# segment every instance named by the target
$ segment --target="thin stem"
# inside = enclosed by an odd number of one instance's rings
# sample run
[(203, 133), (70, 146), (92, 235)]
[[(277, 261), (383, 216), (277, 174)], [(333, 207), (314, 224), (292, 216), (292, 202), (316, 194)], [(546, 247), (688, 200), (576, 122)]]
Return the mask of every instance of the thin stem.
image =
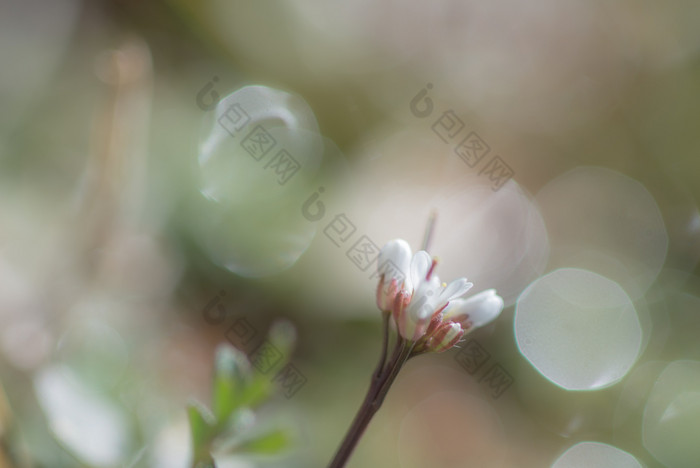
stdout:
[(383, 315), (383, 330), (382, 349), (379, 361), (377, 366), (373, 375), (373, 381), (378, 380), (383, 372), (386, 361), (388, 348), (389, 334), (389, 324), (390, 314), (385, 312)]
[(374, 407), (373, 402), (376, 390), (375, 385), (371, 385), (369, 390), (344, 439), (328, 468), (340, 468), (344, 467), (346, 463), (373, 416), (376, 412), (378, 408)]
[(367, 394), (345, 437), (328, 468), (343, 468), (347, 462), (354, 449), (373, 417), (381, 406), (388, 391), (411, 352), (414, 344), (406, 341), (399, 337), (397, 341), (389, 363), (383, 369), (376, 371)]
[(427, 223), (422, 246), (422, 250), (427, 251), (431, 242), (436, 222), (437, 215), (436, 211), (432, 210)]
[(391, 386), (398, 375), (399, 372), (405, 363), (409, 359), (415, 343), (402, 340), (397, 346), (398, 349), (400, 345), (400, 351), (388, 375), (387, 375), (378, 391), (375, 402), (377, 409), (381, 406)]

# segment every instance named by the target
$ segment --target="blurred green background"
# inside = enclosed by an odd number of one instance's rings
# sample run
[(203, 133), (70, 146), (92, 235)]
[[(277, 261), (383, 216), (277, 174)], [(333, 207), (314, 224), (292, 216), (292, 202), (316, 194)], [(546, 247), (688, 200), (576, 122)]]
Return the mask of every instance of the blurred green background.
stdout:
[[(507, 301), (499, 320), (472, 334), (461, 348), (410, 361), (347, 466), (426, 467), (700, 466), (700, 284), (697, 267), (700, 254), (700, 5), (694, 2), (514, 1), (496, 3), (450, 0), (433, 2), (209, 1), (9, 1), (3, 2), (0, 31), (0, 466), (188, 466), (190, 454), (185, 406), (191, 397), (209, 403), (215, 347), (227, 341), (252, 354), (276, 318), (288, 318), (297, 328), (298, 342), (292, 360), (304, 383), (280, 391), (257, 417), (265, 424), (280, 422), (297, 428), (295, 448), (279, 457), (221, 459), (221, 466), (323, 467), (333, 455), (365, 393), (380, 346), (380, 316), (374, 305), (373, 265), (358, 264), (346, 253), (364, 236), (377, 246), (400, 236), (418, 250), (430, 212), (438, 213), (432, 246), (443, 279), (467, 276), (477, 292), (494, 286)], [(289, 184), (280, 184), (267, 164), (243, 154), (241, 136), (216, 140), (223, 102), (238, 103), (236, 91), (249, 84), (257, 111), (304, 166)], [(319, 221), (299, 216), (312, 193), (322, 194), (326, 217)], [(472, 131), (482, 144), (479, 161), (456, 149)], [(565, 451), (584, 441), (601, 443), (595, 455), (584, 445), (581, 465), (567, 460)], [(465, 354), (469, 342), (489, 355), (476, 371)], [(487, 170), (495, 155), (507, 164), (509, 176), (501, 180)], [(507, 373), (508, 388), (497, 387), (487, 376), (495, 364)], [(425, 118), (411, 106), (421, 91), (432, 103)], [(342, 214), (354, 229), (339, 237), (330, 222)], [(450, 131), (441, 119), (449, 110), (458, 119)]]

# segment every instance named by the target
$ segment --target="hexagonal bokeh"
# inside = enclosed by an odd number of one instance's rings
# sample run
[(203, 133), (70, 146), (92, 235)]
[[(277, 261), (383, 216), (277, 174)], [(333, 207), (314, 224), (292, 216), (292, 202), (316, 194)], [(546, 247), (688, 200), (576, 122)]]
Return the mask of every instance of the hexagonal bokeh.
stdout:
[(579, 443), (571, 447), (565, 452), (553, 463), (551, 468), (587, 468), (591, 467), (602, 468), (642, 468), (642, 466), (636, 458), (629, 453), (607, 444), (587, 441)]
[(642, 430), (644, 445), (654, 457), (670, 468), (692, 468), (700, 466), (700, 446), (697, 441), (700, 433), (700, 361), (681, 360), (670, 363), (661, 374), (652, 389), (645, 408)]
[(602, 276), (586, 270), (568, 268), (553, 271), (532, 283), (521, 295), (517, 303), (514, 325), (517, 344), (521, 352), (540, 373), (556, 385), (568, 390), (595, 390), (610, 386), (622, 379), (635, 362), (641, 349), (642, 331), (635, 308), (626, 292), (616, 283)]

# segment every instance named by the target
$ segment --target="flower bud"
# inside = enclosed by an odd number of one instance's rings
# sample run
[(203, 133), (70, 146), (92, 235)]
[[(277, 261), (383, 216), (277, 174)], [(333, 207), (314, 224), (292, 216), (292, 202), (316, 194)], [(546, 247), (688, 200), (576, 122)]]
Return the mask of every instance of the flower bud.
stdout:
[(430, 351), (439, 353), (447, 350), (454, 346), (462, 337), (464, 335), (464, 331), (460, 325), (460, 324), (452, 322), (446, 322), (441, 325), (428, 340), (426, 348)]
[(504, 305), (503, 299), (497, 295), (495, 289), (489, 289), (466, 299), (456, 299), (450, 302), (443, 312), (445, 319), (459, 323), (467, 331), (473, 328), (477, 328), (487, 324), (494, 320), (502, 312)]

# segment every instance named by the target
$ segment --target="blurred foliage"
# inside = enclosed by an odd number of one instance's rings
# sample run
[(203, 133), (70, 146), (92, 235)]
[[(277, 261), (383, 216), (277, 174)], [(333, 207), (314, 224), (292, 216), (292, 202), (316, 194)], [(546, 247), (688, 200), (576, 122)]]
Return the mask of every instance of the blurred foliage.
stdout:
[[(499, 265), (534, 253), (526, 241), (537, 234), (555, 253), (540, 266), (523, 262), (522, 271), (535, 277), (568, 263), (551, 232), (527, 230), (541, 209), (537, 193), (560, 175), (582, 165), (611, 169), (641, 184), (661, 213), (668, 244), (660, 271), (648, 269), (644, 262), (624, 264), (610, 252), (575, 251), (585, 261), (603, 258), (633, 278), (641, 271), (654, 283), (633, 301), (642, 320), (645, 347), (633, 370), (618, 384), (598, 392), (566, 392), (538, 373), (521, 354), (513, 334), (514, 304), (475, 338), (491, 357), (480, 373), (498, 362), (515, 380), (503, 397), (494, 400), (481, 373), (469, 374), (457, 361), (458, 350), (408, 365), (354, 457), (351, 466), (409, 467), (419, 465), (545, 467), (576, 442), (593, 439), (624, 449), (651, 468), (660, 465), (641, 434), (649, 396), (669, 362), (699, 359), (700, 157), (700, 45), (698, 5), (686, 0), (663, 2), (478, 2), (474, 1), (396, 2), (245, 1), (11, 0), (4, 3), (0, 23), (0, 379), (0, 466), (185, 467), (189, 459), (211, 463), (211, 451), (228, 446), (238, 455), (279, 451), (290, 442), (276, 425), (242, 431), (254, 415), (265, 421), (269, 411), (304, 428), (293, 455), (252, 461), (263, 467), (307, 468), (327, 462), (360, 401), (379, 346), (380, 319), (373, 306), (374, 284), (369, 272), (360, 272), (322, 233), (329, 218), (344, 212), (374, 239), (405, 237), (417, 248), (428, 212), (441, 202), (436, 241), (447, 277), (467, 275), (479, 289), (495, 286), (477, 278), (501, 276)], [(219, 97), (253, 83), (301, 95), (313, 111), (322, 136), (333, 141), (353, 166), (353, 184), (319, 227), (313, 244), (290, 270), (260, 280), (236, 276), (209, 256), (197, 234), (201, 217), (215, 217), (199, 205), (201, 181), (197, 152), (212, 113), (198, 108), (196, 96), (215, 77)], [(296, 355), (310, 381), (294, 398), (276, 407), (269, 381), (254, 373), (242, 349), (218, 351), (212, 387), (209, 372), (212, 355), (240, 316), (262, 331), (279, 316), (293, 320), (302, 337)], [(436, 115), (451, 109), (515, 169), (518, 204), (503, 190), (497, 204), (481, 194), (493, 194), (477, 170), (466, 166), (431, 130), (432, 119), (415, 119), (408, 103), (429, 82)], [(609, 216), (596, 224), (611, 243), (634, 243), (618, 237), (626, 217)], [(223, 320), (212, 325), (201, 311), (216, 291), (225, 291)], [(590, 183), (576, 198), (588, 200), (587, 192), (618, 198), (621, 187), (603, 192)], [(690, 414), (688, 401), (663, 396), (654, 408), (662, 415), (669, 400)], [(559, 217), (584, 226), (595, 224), (588, 211)], [(104, 433), (97, 455), (89, 436)], [(211, 405), (194, 404), (182, 410), (192, 396)], [(514, 299), (526, 285), (511, 285)], [(219, 238), (237, 240), (223, 228)]]
[[(252, 368), (247, 356), (242, 352), (229, 345), (222, 345), (217, 349), (212, 392), (212, 407), (211, 411), (199, 403), (191, 403), (187, 409), (193, 448), (193, 468), (216, 467), (212, 453), (215, 449), (222, 456), (234, 454), (277, 455), (290, 447), (292, 437), (288, 430), (277, 428), (262, 430), (256, 428), (256, 408), (265, 402), (273, 393), (273, 383), (270, 378)], [(269, 340), (271, 344), (283, 354), (283, 365), (288, 361), (291, 344), (288, 324), (278, 322), (271, 328)]]

